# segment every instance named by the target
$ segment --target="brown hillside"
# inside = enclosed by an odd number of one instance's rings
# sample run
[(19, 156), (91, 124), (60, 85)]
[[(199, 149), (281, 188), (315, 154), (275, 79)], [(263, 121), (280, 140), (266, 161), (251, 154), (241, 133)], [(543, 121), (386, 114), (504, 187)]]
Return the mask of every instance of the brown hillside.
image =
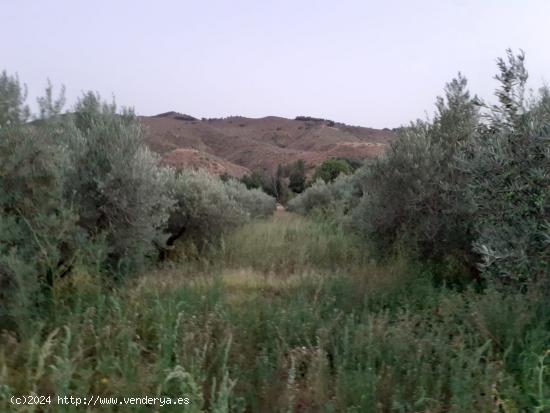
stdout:
[(234, 176), (241, 176), (255, 169), (265, 169), (272, 172), (281, 164), (286, 164), (302, 158), (308, 167), (312, 169), (328, 158), (341, 157), (360, 160), (380, 155), (394, 137), (394, 133), (388, 129), (382, 130), (352, 126), (324, 121), (303, 121), (271, 116), (258, 119), (239, 117), (232, 117), (220, 119), (201, 120), (175, 112), (168, 112), (160, 115), (140, 118), (146, 132), (147, 144), (162, 156), (164, 162), (177, 168), (187, 167), (206, 168), (217, 174), (227, 173)]

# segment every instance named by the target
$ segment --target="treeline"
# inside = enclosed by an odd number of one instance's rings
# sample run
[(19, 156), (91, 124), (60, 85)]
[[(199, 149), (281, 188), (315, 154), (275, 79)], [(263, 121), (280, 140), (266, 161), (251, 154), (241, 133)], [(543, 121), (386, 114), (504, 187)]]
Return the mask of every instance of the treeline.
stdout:
[(447, 280), (461, 280), (474, 277), (488, 276), (505, 284), (520, 286), (529, 280), (547, 279), (550, 272), (550, 92), (547, 86), (530, 95), (526, 90), (527, 72), (524, 65), (524, 53), (514, 54), (508, 49), (506, 58), (498, 60), (498, 73), (495, 77), (500, 85), (496, 91), (497, 105), (489, 105), (469, 93), (466, 80), (461, 74), (446, 85), (443, 97), (437, 97), (435, 114), (432, 120), (419, 120), (399, 130), (399, 137), (384, 156), (359, 169), (351, 176), (341, 176), (332, 183), (318, 182), (289, 202), (289, 209), (305, 214), (321, 214), (335, 220), (362, 237), (374, 255), (381, 259), (397, 254), (405, 254), (428, 263)]
[(116, 104), (103, 101), (98, 94), (90, 92), (83, 94), (70, 113), (62, 113), (65, 102), (64, 89), (56, 99), (49, 84), (44, 96), (38, 99), (39, 113), (32, 116), (26, 102), (26, 89), (17, 78), (2, 72), (0, 82), (0, 329), (7, 327), (20, 329), (47, 304), (54, 287), (59, 280), (85, 273), (109, 283), (123, 276), (141, 271), (159, 259), (169, 257), (177, 242), (199, 255), (207, 249), (219, 246), (224, 232), (254, 218), (270, 215), (275, 208), (275, 199), (258, 190), (248, 190), (245, 185), (233, 180), (225, 182), (204, 172), (188, 171), (177, 172), (159, 164), (159, 158), (146, 147), (143, 141), (143, 132), (132, 110), (117, 108)]
[(315, 122), (323, 122), (332, 127), (336, 125), (336, 122), (332, 120), (328, 119), (314, 117), (308, 116), (296, 116), (295, 119), (296, 121)]

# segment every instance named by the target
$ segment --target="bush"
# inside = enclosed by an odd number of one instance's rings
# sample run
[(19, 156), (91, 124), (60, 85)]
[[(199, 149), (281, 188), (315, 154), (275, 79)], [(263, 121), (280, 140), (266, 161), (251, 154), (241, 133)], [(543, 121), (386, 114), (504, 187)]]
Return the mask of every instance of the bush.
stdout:
[(30, 114), (29, 108), (25, 103), (27, 93), (26, 86), (21, 86), (18, 77), (9, 76), (5, 70), (0, 75), (0, 128), (24, 123), (29, 118)]
[(46, 90), (46, 96), (38, 99), (42, 121), (34, 124), (24, 124), (31, 114), (25, 103), (26, 92), (17, 78), (8, 76), (4, 71), (0, 77), (0, 287), (0, 329), (14, 325), (20, 333), (28, 332), (29, 321), (39, 313), (39, 304), (43, 303), (57, 279), (65, 274), (76, 259), (74, 252), (81, 235), (76, 224), (77, 217), (64, 196), (64, 186), (66, 182), (66, 172), (69, 165), (67, 153), (59, 143), (59, 127), (48, 119), (61, 111), (62, 97), (53, 104), (51, 96), (51, 84)]
[(474, 223), (476, 238), (473, 249), (483, 257), (481, 267), (486, 274), (507, 281), (524, 281), (529, 278), (547, 277), (550, 269), (550, 91), (546, 88), (542, 89), (538, 97), (527, 103), (524, 94), (527, 73), (523, 65), (524, 57), (522, 53), (515, 57), (509, 49), (507, 60), (499, 59), (500, 74), (496, 78), (502, 83), (496, 94), (501, 104), (490, 108), (490, 123), (481, 130), (476, 140), (465, 146), (461, 157), (462, 167), (470, 178), (468, 196), (475, 210)]
[(320, 213), (326, 217), (338, 215), (341, 218), (350, 212), (350, 211), (358, 202), (361, 195), (361, 191), (357, 179), (359, 175), (355, 176), (341, 175), (332, 182), (328, 183), (320, 179), (318, 180), (301, 194), (298, 195), (288, 203), (288, 210), (305, 215), (310, 215), (316, 213)]
[(323, 162), (316, 170), (312, 179), (314, 182), (321, 179), (327, 183), (334, 181), (340, 174), (348, 175), (352, 173), (352, 170), (349, 164), (345, 160), (339, 159), (330, 159)]
[(245, 211), (249, 218), (264, 218), (270, 216), (276, 208), (276, 199), (257, 188), (249, 189), (243, 184), (233, 179), (225, 181), (225, 189), (230, 199), (235, 201), (243, 211)]
[(208, 247), (218, 247), (223, 233), (247, 221), (248, 217), (246, 212), (241, 207), (236, 199), (230, 197), (226, 186), (221, 179), (204, 171), (193, 171), (183, 170), (171, 181), (171, 191), (176, 200), (175, 208), (171, 213), (168, 222), (167, 230), (169, 234), (168, 246), (172, 247), (176, 241), (191, 243), (198, 252), (204, 252)]
[(50, 142), (51, 135), (48, 129), (29, 126), (7, 126), (0, 129), (0, 286), (0, 329), (14, 322), (23, 327), (23, 320), (29, 320), (35, 313), (37, 302), (41, 300), (46, 287), (52, 285), (56, 278), (64, 273), (72, 258), (69, 252), (74, 248), (74, 243), (77, 235), (76, 218), (63, 196), (64, 173), (67, 163), (66, 154)]
[(354, 225), (365, 238), (369, 240), (380, 256), (390, 256), (398, 246), (403, 246), (413, 255), (426, 259), (461, 261), (469, 265), (475, 263), (475, 257), (471, 256), (470, 208), (462, 199), (467, 178), (457, 170), (454, 157), (461, 144), (472, 139), (478, 123), (478, 110), (476, 98), (471, 98), (466, 88), (466, 79), (459, 74), (458, 78), (446, 85), (444, 98), (438, 98), (436, 103), (437, 111), (433, 121), (419, 121), (401, 130), (399, 138), (393, 143), (384, 157), (375, 161), (363, 171), (360, 183), (365, 194), (353, 215)]
[(248, 189), (260, 189), (269, 195), (276, 196), (276, 178), (269, 173), (268, 171), (264, 170), (254, 170), (251, 174), (243, 176), (240, 180)]
[(184, 246), (183, 257), (188, 258), (219, 248), (224, 234), (254, 218), (266, 217), (272, 214), (275, 209), (275, 199), (258, 189), (248, 190), (245, 185), (233, 179), (224, 182), (221, 178), (204, 171), (183, 170), (178, 173), (171, 182), (171, 192), (176, 200), (176, 205), (170, 215), (167, 228), (168, 235), (168, 250), (173, 248), (177, 241)]
[(155, 245), (162, 245), (164, 241), (162, 232), (168, 218), (168, 214), (173, 202), (169, 195), (168, 184), (173, 172), (158, 165), (159, 158), (150, 152), (143, 142), (143, 130), (128, 111), (117, 114), (115, 105), (102, 104), (98, 96), (88, 92), (77, 105), (73, 124), (66, 125), (66, 143), (71, 164), (66, 181), (66, 196), (79, 214), (79, 224), (92, 240), (105, 239), (108, 247), (105, 265), (112, 270), (134, 270), (142, 267), (156, 250)]
[(304, 191), (306, 182), (305, 163), (301, 158), (289, 166), (288, 170), (289, 182), (288, 186), (291, 191), (295, 193), (301, 193)]

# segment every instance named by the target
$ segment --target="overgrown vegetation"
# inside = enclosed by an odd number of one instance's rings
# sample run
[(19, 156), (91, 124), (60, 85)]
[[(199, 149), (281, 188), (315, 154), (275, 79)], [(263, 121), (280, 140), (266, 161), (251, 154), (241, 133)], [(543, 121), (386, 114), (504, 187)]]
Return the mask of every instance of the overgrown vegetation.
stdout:
[(269, 171), (261, 170), (254, 171), (249, 175), (244, 176), (239, 180), (250, 189), (260, 189), (266, 193), (276, 198), (278, 202), (285, 205), (296, 195), (301, 193), (318, 181), (329, 183), (333, 181), (341, 175), (347, 175), (351, 174), (361, 166), (362, 162), (353, 159), (337, 158), (331, 158), (326, 160), (316, 167), (310, 178), (307, 175), (307, 168), (305, 162), (301, 159), (285, 165), (279, 164), (275, 173), (270, 175)]
[(352, 171), (351, 167), (347, 161), (342, 159), (330, 159), (323, 162), (316, 170), (312, 180), (314, 182), (318, 180), (322, 180), (326, 183), (334, 181), (340, 174), (349, 175)]
[[(540, 289), (530, 288), (526, 294), (509, 294), (490, 286), (481, 293), (468, 288), (461, 293), (445, 287), (435, 287), (429, 273), (401, 259), (381, 267), (358, 259), (359, 245), (323, 224), (283, 213), (269, 220), (244, 227), (228, 239), (225, 269), (210, 275), (183, 276), (179, 267), (170, 267), (152, 272), (105, 295), (93, 279), (80, 278), (56, 286), (56, 300), (51, 314), (22, 342), (11, 333), (3, 333), (0, 364), (3, 411), (16, 410), (6, 401), (10, 395), (34, 392), (41, 394), (96, 394), (102, 396), (145, 395), (191, 398), (190, 411), (301, 411), (314, 412), (349, 411), (372, 412), (390, 411), (449, 412), (495, 411), (545, 411), (550, 397), (548, 352), (550, 309)], [(122, 412), (150, 411), (144, 406), (119, 406)], [(63, 412), (77, 412), (83, 409), (65, 405)], [(163, 411), (181, 411), (181, 406), (164, 406)], [(99, 406), (94, 411), (112, 411), (112, 406)]]
[(25, 94), (18, 78), (9, 76), (4, 72), (0, 80), (0, 90), (2, 94), (0, 138), (0, 282), (2, 286), (1, 328), (8, 326), (23, 333), (28, 320), (48, 308), (56, 284), (80, 271), (88, 272), (108, 282), (146, 269), (168, 250), (173, 249), (177, 239), (192, 241), (200, 252), (208, 244), (216, 243), (224, 233), (255, 218), (269, 215), (275, 208), (275, 201), (263, 193), (248, 190), (237, 182), (226, 182), (202, 172), (177, 175), (170, 169), (159, 166), (158, 156), (150, 152), (143, 142), (143, 133), (132, 111), (124, 108), (119, 111), (114, 103), (103, 102), (98, 94), (91, 92), (84, 93), (70, 113), (61, 114), (64, 101), (64, 89), (56, 100), (50, 83), (45, 94), (38, 101), (40, 112), (30, 124), (26, 122), (30, 115), (24, 100)]
[[(550, 139), (550, 92), (545, 88), (530, 98), (525, 91), (527, 75), (523, 54), (509, 54), (498, 62), (498, 104), (490, 107), (468, 93), (466, 79), (460, 75), (446, 86), (444, 96), (437, 99), (435, 117), (400, 129), (400, 137), (383, 157), (354, 170), (334, 168), (336, 160), (328, 160), (308, 186), (304, 161), (280, 166), (274, 176), (256, 173), (240, 182), (229, 177), (218, 178), (203, 171), (175, 171), (160, 166), (157, 157), (143, 144), (143, 134), (132, 111), (103, 101), (96, 93), (85, 93), (70, 113), (62, 113), (64, 93), (55, 98), (50, 84), (32, 121), (24, 99), (26, 93), (18, 78), (2, 73), (0, 85), (0, 412), (149, 412), (153, 407), (132, 405), (64, 406), (18, 406), (10, 403), (11, 395), (63, 395), (113, 397), (189, 397), (189, 412), (395, 412), (456, 413), (489, 412), (550, 412)], [(288, 211), (275, 211), (275, 201), (288, 201)], [(181, 411), (181, 406), (163, 406), (162, 411)]]
[(302, 213), (310, 213), (318, 209), (343, 211), (337, 204), (344, 198), (348, 212), (343, 218), (370, 246), (370, 250), (381, 258), (389, 258), (399, 250), (417, 259), (431, 261), (448, 280), (481, 275), (499, 279), (505, 284), (515, 281), (523, 282), (528, 279), (546, 279), (550, 269), (549, 250), (550, 195), (549, 94), (547, 87), (528, 99), (525, 91), (526, 73), (523, 54), (515, 56), (509, 50), (507, 58), (498, 60), (499, 73), (495, 78), (502, 84), (496, 93), (499, 103), (490, 107), (468, 93), (466, 80), (461, 74), (445, 87), (445, 96), (437, 99), (435, 116), (432, 120), (418, 121), (400, 130), (400, 136), (384, 156), (358, 170), (348, 182), (349, 189), (341, 191), (342, 182), (326, 185), (316, 184), (290, 202), (290, 208)]

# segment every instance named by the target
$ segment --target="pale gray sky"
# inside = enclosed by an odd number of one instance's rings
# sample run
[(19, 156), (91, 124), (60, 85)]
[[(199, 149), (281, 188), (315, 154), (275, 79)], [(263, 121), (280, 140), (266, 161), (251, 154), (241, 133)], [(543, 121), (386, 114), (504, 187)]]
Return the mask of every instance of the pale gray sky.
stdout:
[(354, 1), (250, 0), (215, 1), (115, 0), (3, 0), (0, 9), (0, 69), (16, 72), (28, 86), (31, 102), (42, 91), (48, 76), (55, 85), (66, 84), (68, 101), (72, 103), (83, 90), (96, 90), (106, 97), (115, 94), (118, 104), (135, 106), (137, 113), (147, 115), (173, 110), (201, 117), (240, 115), (252, 117), (309, 115), (328, 118), (352, 124), (377, 127), (395, 127), (432, 112), (435, 97), (459, 70), (470, 80), (470, 89), (484, 98), (490, 98), (494, 88), (495, 60), (508, 47), (525, 49), (533, 88), (550, 79), (550, 0), (358, 0)]

